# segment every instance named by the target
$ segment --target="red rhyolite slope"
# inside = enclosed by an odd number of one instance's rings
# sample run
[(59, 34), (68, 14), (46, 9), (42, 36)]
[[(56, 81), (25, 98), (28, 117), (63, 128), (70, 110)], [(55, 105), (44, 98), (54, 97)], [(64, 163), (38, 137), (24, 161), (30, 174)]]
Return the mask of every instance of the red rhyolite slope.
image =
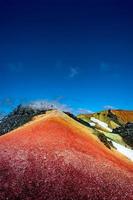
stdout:
[(78, 200), (133, 200), (133, 163), (121, 155), (114, 151), (107, 149), (91, 132), (91, 128), (90, 130), (67, 116), (65, 114), (54, 111), (50, 113), (39, 117), (33, 121), (5, 135), (0, 137), (0, 200), (45, 200), (71, 200), (69, 199)]

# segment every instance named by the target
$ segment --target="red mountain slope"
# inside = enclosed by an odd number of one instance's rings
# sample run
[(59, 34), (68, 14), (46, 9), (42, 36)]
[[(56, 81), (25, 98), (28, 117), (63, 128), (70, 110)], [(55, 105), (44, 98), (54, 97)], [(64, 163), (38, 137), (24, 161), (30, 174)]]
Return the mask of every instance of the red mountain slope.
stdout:
[(48, 114), (40, 116), (33, 121), (7, 134), (0, 137), (0, 200), (46, 200), (71, 200), (69, 199), (79, 200), (133, 200), (133, 163), (120, 154), (119, 154), (114, 150), (110, 150), (93, 135), (91, 130), (80, 124), (66, 115), (55, 111), (54, 111)]

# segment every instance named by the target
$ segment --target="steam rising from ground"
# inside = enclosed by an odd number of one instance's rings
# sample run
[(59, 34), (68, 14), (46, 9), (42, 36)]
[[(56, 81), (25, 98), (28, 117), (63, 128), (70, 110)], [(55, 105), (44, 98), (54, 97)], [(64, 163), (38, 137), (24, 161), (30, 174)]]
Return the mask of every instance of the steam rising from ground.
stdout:
[(37, 100), (39, 101), (34, 101), (30, 103), (27, 105), (25, 105), (35, 110), (42, 110), (57, 109), (61, 111), (70, 112), (71, 112), (71, 108), (66, 105), (67, 104), (62, 104), (56, 101), (51, 101), (41, 100)]

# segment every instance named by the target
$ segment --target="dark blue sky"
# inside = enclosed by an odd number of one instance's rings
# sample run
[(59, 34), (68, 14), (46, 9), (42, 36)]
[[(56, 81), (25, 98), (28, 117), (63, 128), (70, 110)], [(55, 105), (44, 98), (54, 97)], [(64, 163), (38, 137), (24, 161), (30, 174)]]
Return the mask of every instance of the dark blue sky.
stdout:
[(103, 109), (107, 105), (113, 106), (117, 108), (129, 109), (133, 109), (133, 11), (133, 5), (132, 0), (93, 0), (89, 1), (69, 0), (0, 0), (0, 100), (10, 98), (20, 102), (23, 99), (27, 100), (50, 99), (50, 100), (59, 99), (63, 103), (70, 105), (75, 109), (81, 108), (95, 111)]

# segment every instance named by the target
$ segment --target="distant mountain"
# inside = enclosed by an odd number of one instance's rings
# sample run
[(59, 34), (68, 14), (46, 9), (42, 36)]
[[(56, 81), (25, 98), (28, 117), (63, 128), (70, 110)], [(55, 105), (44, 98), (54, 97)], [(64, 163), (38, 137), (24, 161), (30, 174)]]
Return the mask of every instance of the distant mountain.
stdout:
[(89, 122), (91, 117), (96, 117), (94, 118), (98, 119), (103, 122), (107, 123), (110, 128), (115, 128), (125, 124), (129, 122), (132, 123), (133, 123), (133, 111), (117, 110), (106, 110), (104, 111), (98, 112), (90, 114), (86, 114), (82, 113), (83, 114), (78, 115), (78, 119), (79, 118), (83, 119), (88, 122), (88, 120)]
[(97, 131), (103, 134), (109, 139), (113, 140), (127, 147), (132, 148), (133, 148), (133, 111), (117, 110), (106, 110), (104, 111), (103, 111), (91, 114), (81, 114), (77, 116), (78, 118), (83, 120), (90, 124), (92, 128), (93, 128)]
[(131, 147), (132, 145), (127, 144), (123, 136), (121, 136), (121, 130), (125, 135), (125, 130), (132, 130), (132, 121), (128, 122), (128, 117), (121, 117), (120, 113), (110, 110), (92, 114), (90, 115), (83, 114), (76, 116), (70, 113), (62, 112), (55, 110), (38, 110), (27, 107), (20, 106), (3, 119), (0, 124), (0, 130), (2, 135), (0, 137), (0, 200), (19, 200), (17, 199), (26, 200), (28, 199), (33, 200), (68, 200), (72, 199), (77, 200), (111, 200), (115, 199), (124, 200), (133, 200), (133, 151)]

